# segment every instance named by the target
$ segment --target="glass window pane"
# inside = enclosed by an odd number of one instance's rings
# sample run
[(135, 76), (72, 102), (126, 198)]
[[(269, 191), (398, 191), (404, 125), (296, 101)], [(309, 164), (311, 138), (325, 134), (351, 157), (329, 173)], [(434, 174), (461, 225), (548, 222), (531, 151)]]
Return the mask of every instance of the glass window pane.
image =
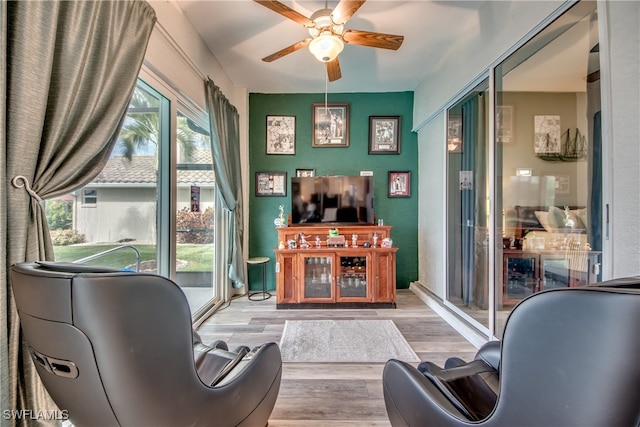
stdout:
[(139, 261), (141, 270), (157, 273), (156, 248), (156, 222), (158, 193), (157, 184), (157, 160), (160, 117), (159, 113), (160, 95), (139, 85), (135, 91), (119, 138), (110, 158), (101, 173), (82, 189), (46, 202), (47, 219), (53, 241), (56, 261), (83, 262), (117, 268), (136, 269)]

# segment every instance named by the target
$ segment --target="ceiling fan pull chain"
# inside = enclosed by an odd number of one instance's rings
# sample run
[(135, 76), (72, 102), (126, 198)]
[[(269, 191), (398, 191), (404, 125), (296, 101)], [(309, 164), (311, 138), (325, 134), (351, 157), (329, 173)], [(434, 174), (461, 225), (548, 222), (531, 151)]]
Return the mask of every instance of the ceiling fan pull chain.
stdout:
[(328, 75), (329, 74), (325, 73), (325, 114), (328, 114), (327, 102), (328, 94)]

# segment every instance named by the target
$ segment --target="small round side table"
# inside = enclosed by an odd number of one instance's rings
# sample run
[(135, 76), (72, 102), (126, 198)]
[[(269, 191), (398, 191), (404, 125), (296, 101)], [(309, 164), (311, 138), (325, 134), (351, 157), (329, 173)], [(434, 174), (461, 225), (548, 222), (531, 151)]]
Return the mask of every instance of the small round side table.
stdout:
[[(250, 265), (262, 265), (262, 291), (258, 292), (249, 293), (248, 299), (254, 301), (262, 301), (267, 299), (271, 297), (271, 295), (266, 289), (266, 266), (270, 259), (269, 257), (254, 257), (248, 259), (247, 262)], [(261, 295), (261, 298), (256, 298), (255, 295)]]

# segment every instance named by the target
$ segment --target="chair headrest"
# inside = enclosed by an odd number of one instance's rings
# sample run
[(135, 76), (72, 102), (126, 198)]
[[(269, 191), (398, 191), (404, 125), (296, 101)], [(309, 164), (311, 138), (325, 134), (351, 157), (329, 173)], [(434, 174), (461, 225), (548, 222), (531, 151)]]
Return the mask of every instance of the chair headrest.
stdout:
[(39, 261), (34, 262), (41, 268), (48, 270), (69, 273), (112, 273), (121, 272), (124, 270), (121, 270), (105, 267), (91, 265), (79, 264), (68, 262), (59, 262)]

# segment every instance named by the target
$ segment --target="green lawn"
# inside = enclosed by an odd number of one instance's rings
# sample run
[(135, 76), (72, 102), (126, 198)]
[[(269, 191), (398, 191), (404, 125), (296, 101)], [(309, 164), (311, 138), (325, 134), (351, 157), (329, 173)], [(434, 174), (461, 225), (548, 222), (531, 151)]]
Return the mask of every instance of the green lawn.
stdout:
[[(213, 267), (213, 244), (178, 244), (176, 251), (178, 260), (187, 262), (186, 266), (178, 269), (180, 271), (212, 271)], [(56, 261), (67, 262), (72, 262), (110, 249), (121, 245), (74, 245), (70, 246), (54, 246), (54, 250)], [(134, 251), (130, 249), (123, 249), (89, 262), (90, 264), (116, 268), (121, 268), (135, 264), (136, 260)], [(140, 252), (141, 262), (155, 260), (156, 258), (156, 249), (155, 245), (132, 245)]]

